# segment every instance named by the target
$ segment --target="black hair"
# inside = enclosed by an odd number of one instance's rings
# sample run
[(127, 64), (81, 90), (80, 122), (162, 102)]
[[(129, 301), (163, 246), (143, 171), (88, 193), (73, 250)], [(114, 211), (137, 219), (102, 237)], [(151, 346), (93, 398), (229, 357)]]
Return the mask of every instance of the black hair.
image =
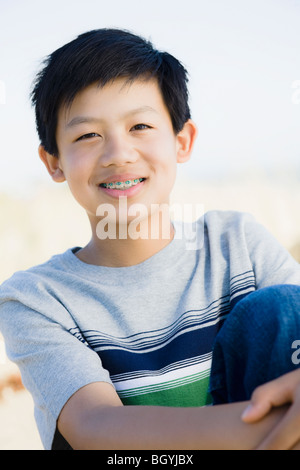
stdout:
[(183, 65), (174, 57), (166, 52), (161, 52), (155, 49), (150, 41), (125, 30), (104, 28), (90, 31), (82, 34), (72, 41), (53, 52), (44, 60), (42, 69), (36, 76), (31, 94), (31, 100), (35, 110), (37, 131), (42, 145), (48, 153), (58, 156), (58, 150), (56, 140), (56, 134), (58, 111), (62, 105), (70, 105), (78, 92), (95, 82), (100, 86), (120, 77), (126, 77), (131, 81), (143, 77), (147, 78), (153, 77), (157, 79), (163, 98), (169, 112), (172, 121), (173, 129), (176, 134), (182, 129), (185, 123), (190, 117), (190, 111), (188, 103), (187, 72)]

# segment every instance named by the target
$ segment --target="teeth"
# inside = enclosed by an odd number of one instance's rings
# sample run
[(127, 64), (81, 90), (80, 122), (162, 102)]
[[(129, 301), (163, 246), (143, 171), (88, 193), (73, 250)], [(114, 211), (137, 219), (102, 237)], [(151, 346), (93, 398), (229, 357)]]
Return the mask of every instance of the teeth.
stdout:
[(115, 182), (103, 183), (99, 185), (102, 187), (112, 189), (117, 189), (122, 190), (127, 189), (143, 181), (145, 179), (143, 178), (137, 178), (139, 179), (129, 180), (128, 180), (124, 182)]

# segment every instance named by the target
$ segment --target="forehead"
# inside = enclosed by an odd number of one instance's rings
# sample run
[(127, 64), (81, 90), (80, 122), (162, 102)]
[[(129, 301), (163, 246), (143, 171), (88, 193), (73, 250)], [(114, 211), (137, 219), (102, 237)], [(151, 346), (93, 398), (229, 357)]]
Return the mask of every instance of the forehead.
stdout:
[(60, 108), (58, 118), (59, 124), (69, 128), (72, 123), (80, 123), (81, 117), (88, 116), (106, 119), (122, 117), (138, 112), (143, 113), (150, 112), (154, 112), (169, 118), (169, 114), (164, 102), (161, 91), (156, 79), (143, 79), (131, 81), (124, 78), (120, 78), (101, 86), (94, 84), (90, 85), (78, 93), (70, 105), (65, 105)]

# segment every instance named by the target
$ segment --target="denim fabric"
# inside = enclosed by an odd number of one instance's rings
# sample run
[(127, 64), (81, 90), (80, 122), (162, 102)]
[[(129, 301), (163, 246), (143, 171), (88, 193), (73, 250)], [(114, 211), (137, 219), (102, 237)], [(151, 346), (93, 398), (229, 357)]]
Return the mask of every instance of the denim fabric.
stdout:
[(297, 363), (297, 350), (293, 349), (297, 343), (293, 343), (298, 340), (300, 345), (300, 286), (294, 285), (278, 285), (257, 290), (243, 299), (233, 308), (216, 338), (214, 346), (210, 388), (213, 404), (217, 404), (248, 400), (256, 387), (300, 367)]

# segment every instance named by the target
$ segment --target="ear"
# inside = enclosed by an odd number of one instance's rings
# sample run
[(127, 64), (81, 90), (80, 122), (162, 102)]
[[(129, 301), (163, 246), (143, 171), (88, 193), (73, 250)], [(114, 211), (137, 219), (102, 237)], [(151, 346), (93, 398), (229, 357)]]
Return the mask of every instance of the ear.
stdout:
[(190, 118), (185, 124), (183, 128), (177, 135), (177, 163), (183, 163), (188, 161), (191, 155), (198, 132), (195, 124)]
[(63, 171), (60, 167), (60, 163), (59, 158), (55, 156), (50, 154), (46, 151), (42, 145), (40, 145), (38, 149), (39, 156), (42, 161), (46, 167), (47, 170), (54, 182), (63, 182), (65, 181), (65, 177)]

